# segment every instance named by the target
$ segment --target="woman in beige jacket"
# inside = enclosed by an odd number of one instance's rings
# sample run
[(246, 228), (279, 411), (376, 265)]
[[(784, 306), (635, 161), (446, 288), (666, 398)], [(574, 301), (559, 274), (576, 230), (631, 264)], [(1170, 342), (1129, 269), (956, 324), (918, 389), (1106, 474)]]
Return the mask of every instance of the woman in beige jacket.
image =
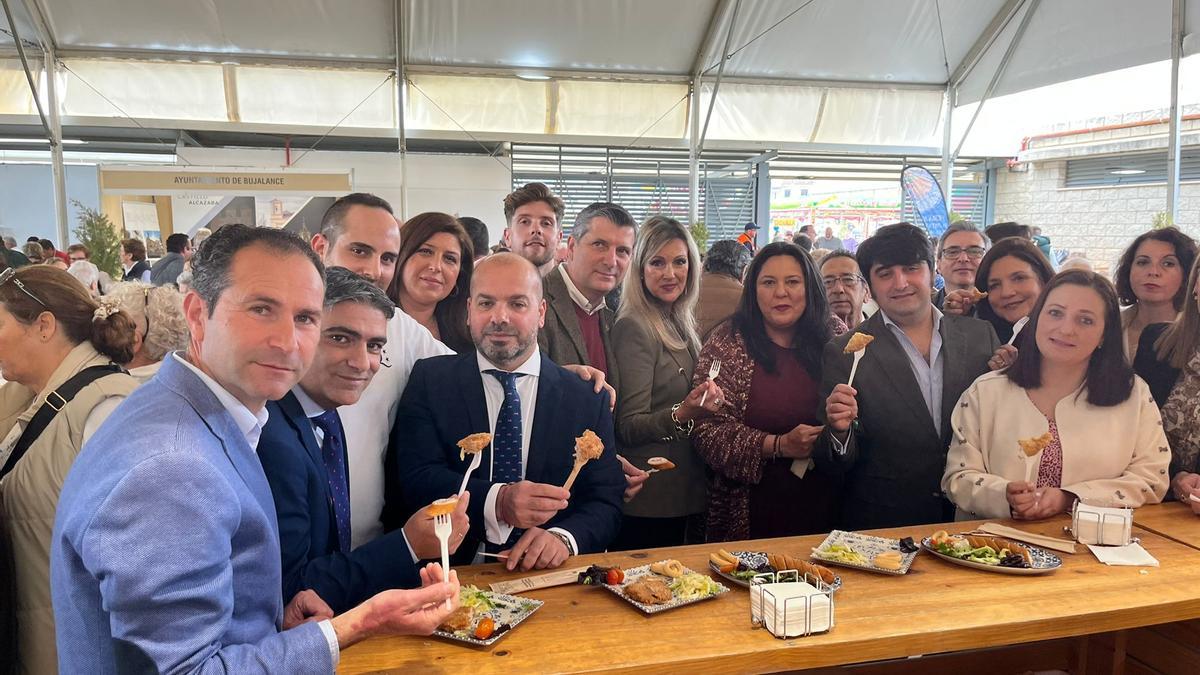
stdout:
[(1125, 359), (1116, 294), (1112, 284), (1095, 273), (1072, 269), (1053, 278), (1041, 295), (1025, 330), (1032, 336), (1008, 369), (983, 375), (962, 396), (952, 416), (953, 434), (941, 487), (957, 506), (959, 517), (1041, 519), (1069, 510), (1076, 499), (1095, 505), (1135, 507), (1161, 501), (1167, 489), (1170, 452), (1157, 407), (1145, 382), (1135, 376)]
[[(31, 266), (0, 274), (0, 371), (8, 382), (0, 387), (0, 559), (0, 568), (11, 566), (12, 574), (0, 574), (0, 609), (5, 615), (15, 609), (17, 634), (15, 656), (20, 673), (57, 673), (54, 627), (49, 582), (49, 555), (56, 505), (63, 481), (83, 443), (90, 437), (121, 400), (135, 389), (137, 381), (113, 364), (128, 362), (133, 355), (134, 325), (130, 318), (110, 305), (99, 305), (79, 282), (68, 273), (48, 266)], [(35, 417), (45, 404), (58, 411), (35, 437)], [(0, 635), (0, 652), (11, 658), (11, 635)], [(11, 616), (2, 616), (0, 626), (12, 627)]]

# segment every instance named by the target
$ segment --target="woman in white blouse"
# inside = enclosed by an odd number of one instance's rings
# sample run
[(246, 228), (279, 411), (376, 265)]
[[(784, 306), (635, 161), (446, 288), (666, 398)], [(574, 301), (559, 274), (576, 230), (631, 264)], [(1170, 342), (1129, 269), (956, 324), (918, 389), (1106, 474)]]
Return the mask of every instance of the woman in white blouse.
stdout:
[[(1025, 330), (1034, 335), (1036, 349), (1022, 349), (1009, 369), (982, 375), (961, 397), (952, 416), (953, 434), (941, 487), (958, 507), (958, 517), (1043, 519), (1069, 510), (1076, 498), (1089, 504), (1134, 507), (1159, 502), (1167, 490), (1170, 452), (1157, 407), (1145, 382), (1135, 376), (1125, 360), (1117, 299), (1112, 283), (1094, 273), (1075, 269), (1055, 276), (1040, 296)], [(1031, 457), (1018, 442), (1041, 437), (1044, 441)]]

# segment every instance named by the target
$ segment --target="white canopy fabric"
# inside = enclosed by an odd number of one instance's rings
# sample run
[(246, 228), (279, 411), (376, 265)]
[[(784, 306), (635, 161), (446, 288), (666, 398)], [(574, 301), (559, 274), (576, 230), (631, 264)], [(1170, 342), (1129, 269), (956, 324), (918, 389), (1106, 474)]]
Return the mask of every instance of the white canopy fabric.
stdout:
[[(957, 105), (973, 104), (983, 95), (1026, 12), (1037, 7), (993, 95), (998, 96), (1170, 58), (1171, 0), (554, 0), (164, 0), (10, 0), (22, 38), (36, 40), (39, 15), (60, 58), (88, 84), (67, 80), (63, 96), (65, 115), (120, 116), (111, 108), (140, 111), (146, 118), (318, 126), (336, 123), (360, 98), (369, 100), (343, 124), (385, 129), (395, 123), (393, 86), (374, 91), (381, 76), (319, 75), (319, 69), (383, 71), (395, 66), (394, 11), (405, 7), (404, 60), (419, 91), (408, 91), (410, 129), (458, 133), (459, 125), (476, 132), (676, 139), (686, 137), (688, 113), (704, 114), (731, 24), (730, 51), (708, 138), (767, 142), (938, 147), (941, 140), (941, 91), (954, 76), (960, 76)], [(0, 114), (27, 113), (31, 98), (21, 99), (10, 34), (0, 32)], [(218, 72), (197, 64), (172, 76), (163, 61), (234, 63), (239, 84), (217, 83)], [(1187, 0), (1185, 53), (1200, 52), (1200, 0)], [(675, 106), (697, 67), (705, 72), (700, 111)], [(178, 91), (183, 82), (202, 86), (202, 92), (163, 102), (153, 92)], [(513, 77), (537, 72), (554, 76), (556, 85), (529, 83)], [(622, 114), (604, 118), (595, 108), (617, 101)], [(308, 69), (289, 76), (277, 70), (280, 65)]]

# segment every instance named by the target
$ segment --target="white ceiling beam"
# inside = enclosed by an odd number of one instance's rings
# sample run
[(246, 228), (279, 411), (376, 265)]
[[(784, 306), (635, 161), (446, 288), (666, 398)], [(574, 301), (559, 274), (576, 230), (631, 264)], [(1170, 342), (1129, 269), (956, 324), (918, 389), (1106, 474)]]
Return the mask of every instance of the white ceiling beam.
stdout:
[(734, 0), (718, 0), (711, 16), (705, 33), (699, 46), (691, 68), (692, 77), (699, 77), (706, 67), (707, 62), (717, 46), (721, 26), (724, 24), (734, 4)]
[(994, 16), (972, 45), (964, 57), (951, 73), (948, 84), (952, 84), (956, 87), (969, 75), (1012, 19), (1026, 0), (1007, 0)]

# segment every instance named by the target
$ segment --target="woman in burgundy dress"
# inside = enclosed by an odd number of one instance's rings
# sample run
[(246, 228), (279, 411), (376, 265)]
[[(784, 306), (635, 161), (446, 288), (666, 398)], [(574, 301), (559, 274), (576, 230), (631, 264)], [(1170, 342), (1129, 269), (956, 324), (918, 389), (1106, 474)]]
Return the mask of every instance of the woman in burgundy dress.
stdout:
[(692, 436), (693, 446), (712, 470), (709, 493), (707, 540), (713, 542), (828, 532), (837, 513), (841, 479), (814, 469), (808, 459), (822, 427), (817, 425), (818, 387), (821, 377), (821, 349), (835, 334), (845, 332), (845, 324), (831, 314), (819, 274), (812, 260), (795, 244), (780, 242), (767, 245), (757, 254), (747, 272), (743, 293), (735, 315), (715, 330), (700, 352), (693, 383), (704, 381), (714, 360), (722, 361), (717, 381), (725, 395), (725, 406), (715, 415), (697, 421)]

